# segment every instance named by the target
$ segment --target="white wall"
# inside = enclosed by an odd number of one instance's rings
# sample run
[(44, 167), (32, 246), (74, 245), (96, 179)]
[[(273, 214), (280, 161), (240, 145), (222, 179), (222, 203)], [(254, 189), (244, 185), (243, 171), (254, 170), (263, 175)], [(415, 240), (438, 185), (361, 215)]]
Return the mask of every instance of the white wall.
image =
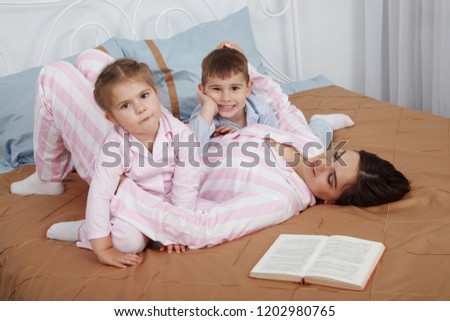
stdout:
[[(364, 88), (363, 67), (363, 40), (364, 30), (359, 27), (365, 9), (361, 0), (293, 0), (290, 8), (283, 15), (273, 20), (263, 14), (262, 7), (267, 5), (271, 12), (276, 15), (284, 10), (290, 0), (231, 0), (222, 2), (209, 0), (208, 2), (220, 18), (248, 4), (250, 11), (256, 42), (262, 54), (278, 68), (293, 79), (297, 79), (293, 41), (292, 19), (296, 19), (299, 27), (296, 38), (300, 40), (301, 54), (296, 57), (302, 61), (302, 78), (311, 78), (321, 73), (338, 85), (362, 93)], [(63, 16), (55, 27), (59, 32), (58, 36), (48, 37), (48, 33), (55, 19), (69, 2), (64, 1), (57, 5), (39, 6), (2, 6), (0, 14), (0, 50), (4, 55), (1, 60), (7, 60), (9, 66), (7, 71), (0, 60), (0, 74), (14, 73), (38, 64), (48, 62), (80, 51), (86, 47), (95, 45), (95, 36), (87, 30), (80, 31), (74, 39), (69, 53), (69, 41), (71, 34), (63, 30), (76, 27), (73, 22), (89, 24), (94, 18), (104, 24), (112, 34), (108, 35), (100, 29), (97, 41), (102, 42), (112, 35), (131, 37), (130, 29), (119, 26), (126, 24), (125, 18), (113, 7), (104, 5), (99, 2), (100, 9), (95, 11), (81, 4)], [(184, 7), (205, 6), (202, 0), (169, 0), (162, 2), (145, 0), (138, 16), (138, 22), (148, 15), (152, 15), (168, 5)], [(132, 18), (137, 1), (122, 0), (117, 1)], [(140, 37), (155, 37), (154, 26), (145, 22), (145, 29), (137, 30)], [(196, 15), (197, 22), (215, 19), (210, 11), (203, 9), (201, 13)], [(290, 45), (279, 46), (280, 39)], [(29, 0), (25, 2), (43, 2), (38, 0)], [(184, 30), (175, 28), (174, 33)], [(48, 48), (42, 52), (47, 41)]]
[[(298, 37), (300, 41), (301, 55), (300, 59), (302, 64), (302, 79), (307, 79), (322, 74), (338, 85), (360, 93), (364, 93), (364, 2), (360, 0), (292, 0), (295, 5), (278, 19), (284, 20), (282, 24), (269, 21), (256, 12), (261, 10), (260, 5), (248, 0), (250, 10), (256, 14), (252, 15), (252, 23), (257, 44), (263, 54), (280, 69), (293, 79), (297, 79), (296, 68), (293, 64), (295, 60), (293, 47), (289, 48), (280, 48), (273, 45), (275, 39), (282, 37), (288, 42), (293, 42), (295, 36), (292, 27), (292, 19), (296, 17), (299, 28)], [(273, 13), (280, 13), (289, 1), (286, 0), (276, 0), (271, 5)], [(291, 11), (297, 8), (297, 12)]]
[(319, 74), (323, 74), (338, 85), (357, 92), (364, 93), (364, 31), (363, 27), (364, 7), (363, 1), (357, 0), (302, 0), (299, 15), (301, 26), (301, 33), (303, 57), (304, 74), (306, 78)]

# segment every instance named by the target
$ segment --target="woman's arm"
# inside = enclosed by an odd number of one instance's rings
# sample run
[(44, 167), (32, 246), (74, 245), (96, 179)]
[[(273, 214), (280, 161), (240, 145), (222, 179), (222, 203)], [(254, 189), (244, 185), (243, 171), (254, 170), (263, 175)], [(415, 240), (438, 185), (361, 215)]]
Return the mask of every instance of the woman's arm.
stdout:
[(298, 135), (302, 135), (312, 142), (316, 142), (322, 144), (318, 137), (313, 132), (309, 126), (302, 112), (289, 101), (289, 97), (283, 92), (281, 88), (274, 80), (267, 76), (258, 73), (254, 67), (249, 64), (249, 71), (250, 77), (253, 81), (253, 91), (255, 95), (269, 104), (274, 112), (279, 124), (279, 128), (285, 131)]
[(230, 199), (219, 203), (208, 201), (199, 203), (196, 210), (185, 209), (171, 204), (143, 190), (131, 180), (126, 179), (119, 189), (112, 202), (111, 210), (114, 216), (118, 217), (132, 224), (151, 239), (156, 240), (164, 244), (182, 243), (194, 249), (218, 244), (235, 239), (270, 226), (278, 224), (296, 215), (310, 204), (310, 192), (306, 188), (302, 194), (287, 181), (280, 190), (274, 190), (266, 193), (250, 191), (246, 192), (240, 192)]

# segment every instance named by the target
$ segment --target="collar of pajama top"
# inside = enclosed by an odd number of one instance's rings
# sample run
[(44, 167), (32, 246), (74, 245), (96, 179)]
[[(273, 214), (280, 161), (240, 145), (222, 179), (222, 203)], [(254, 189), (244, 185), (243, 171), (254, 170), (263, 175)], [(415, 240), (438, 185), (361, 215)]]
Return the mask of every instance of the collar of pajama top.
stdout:
[(296, 150), (300, 152), (304, 155), (306, 150), (308, 158), (311, 158), (319, 155), (323, 153), (324, 149), (323, 145), (315, 143), (314, 141), (312, 145), (307, 145), (311, 143), (308, 139), (306, 135), (304, 136), (299, 134), (287, 132), (287, 131), (262, 124), (256, 124), (251, 126), (247, 126), (231, 134), (225, 135), (230, 137), (230, 138), (239, 136), (240, 135), (245, 135), (259, 138), (264, 139), (269, 138), (279, 143), (288, 145), (293, 146)]
[(162, 161), (162, 157), (165, 156), (163, 152), (166, 146), (171, 147), (174, 140), (174, 129), (179, 126), (184, 126), (173, 118), (172, 114), (168, 111), (161, 105), (161, 116), (159, 122), (159, 127), (153, 146), (152, 152), (149, 151), (147, 146), (141, 142), (132, 135), (128, 134), (122, 127), (118, 126), (117, 125), (115, 129), (121, 137), (128, 137), (129, 144), (141, 144), (145, 146), (145, 158), (151, 156), (153, 161), (157, 162)]
[[(116, 147), (108, 153), (101, 153), (95, 167), (96, 168), (90, 187), (86, 212), (87, 222), (87, 232), (90, 238), (97, 238), (107, 236), (110, 230), (110, 221), (109, 217), (110, 205), (119, 177), (123, 173), (137, 184), (146, 192), (150, 192), (165, 200), (170, 200), (179, 205), (185, 205), (189, 202), (194, 203), (197, 194), (198, 180), (197, 175), (192, 175), (189, 167), (182, 168), (181, 171), (188, 171), (179, 174), (177, 178), (179, 184), (174, 187), (174, 170), (180, 168), (174, 166), (172, 141), (176, 134), (182, 135), (184, 140), (192, 132), (166, 110), (162, 108), (158, 131), (153, 149), (153, 156), (146, 148), (142, 148), (143, 144), (130, 134), (125, 136), (125, 131), (117, 126), (114, 127), (107, 138), (109, 143), (113, 143)], [(119, 154), (121, 162), (113, 166), (106, 166), (103, 162), (110, 164), (112, 160), (117, 160), (117, 156), (111, 157), (113, 151)], [(160, 166), (149, 165), (148, 161), (151, 156), (154, 163), (164, 161)], [(130, 144), (128, 151), (124, 148), (125, 137)], [(129, 162), (125, 168), (125, 155), (129, 155)], [(179, 196), (175, 201), (171, 198), (173, 193)], [(144, 157), (144, 164), (140, 166), (140, 157)], [(169, 146), (171, 150), (166, 149), (165, 144)], [(168, 161), (163, 158), (169, 157)]]
[[(305, 146), (309, 141), (299, 135), (294, 134), (269, 126), (261, 124), (255, 124), (257, 125), (248, 126), (239, 130), (239, 131), (224, 136), (223, 135), (219, 142), (223, 139), (235, 140), (240, 136), (246, 136), (263, 140), (269, 138), (279, 143), (293, 146), (298, 151), (302, 151)], [(272, 154), (276, 160), (279, 167), (285, 171), (289, 172), (288, 181), (301, 195), (308, 195), (309, 203), (310, 206), (316, 204), (316, 199), (303, 180), (293, 169), (292, 167), (288, 166), (284, 158), (281, 156), (271, 148), (270, 149)], [(319, 155), (324, 152), (323, 147), (319, 148), (312, 148), (308, 149), (308, 153), (312, 157)]]
[[(260, 99), (254, 95), (250, 95), (246, 100), (246, 105), (245, 107), (247, 125), (251, 125), (261, 123), (261, 119), (264, 115), (259, 114), (265, 112), (264, 108), (267, 108), (265, 102)], [(216, 127), (223, 125), (229, 126), (238, 129), (242, 128), (238, 125), (221, 117), (222, 116), (218, 115), (214, 119), (214, 123)], [(274, 121), (270, 125), (274, 127), (278, 127), (278, 124)]]

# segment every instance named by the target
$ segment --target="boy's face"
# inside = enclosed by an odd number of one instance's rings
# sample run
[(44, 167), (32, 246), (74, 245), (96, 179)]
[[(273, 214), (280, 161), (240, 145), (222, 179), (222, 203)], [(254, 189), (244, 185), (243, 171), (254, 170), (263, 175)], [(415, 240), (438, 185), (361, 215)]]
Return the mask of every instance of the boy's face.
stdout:
[(154, 140), (159, 127), (159, 123), (161, 112), (159, 99), (156, 92), (147, 82), (136, 79), (131, 79), (128, 81), (121, 82), (115, 85), (112, 91), (110, 100), (111, 104), (110, 112), (106, 112), (107, 119), (117, 125), (121, 126), (131, 134), (144, 143)]
[(241, 73), (237, 73), (228, 78), (224, 79), (216, 77), (207, 77), (206, 81), (202, 89), (205, 94), (213, 99), (218, 106), (220, 116), (235, 123), (240, 121), (245, 117), (244, 108), (246, 104), (246, 98), (251, 94), (252, 82), (251, 80), (247, 83), (243, 74)]

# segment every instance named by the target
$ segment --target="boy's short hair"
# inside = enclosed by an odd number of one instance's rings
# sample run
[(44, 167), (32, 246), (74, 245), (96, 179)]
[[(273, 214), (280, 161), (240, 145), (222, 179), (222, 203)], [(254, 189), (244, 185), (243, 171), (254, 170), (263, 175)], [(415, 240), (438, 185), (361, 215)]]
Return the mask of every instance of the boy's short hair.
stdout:
[(202, 83), (204, 86), (208, 77), (217, 77), (223, 79), (231, 77), (234, 74), (243, 73), (245, 79), (248, 84), (250, 79), (248, 69), (248, 63), (247, 59), (244, 54), (234, 49), (228, 47), (224, 47), (219, 49), (216, 49), (211, 52), (203, 59), (202, 64)]
[(121, 82), (132, 80), (139, 80), (148, 83), (155, 90), (153, 75), (148, 65), (130, 58), (120, 58), (104, 68), (99, 75), (95, 83), (94, 94), (94, 98), (98, 106), (103, 110), (107, 112), (111, 112), (111, 91), (115, 85)]

